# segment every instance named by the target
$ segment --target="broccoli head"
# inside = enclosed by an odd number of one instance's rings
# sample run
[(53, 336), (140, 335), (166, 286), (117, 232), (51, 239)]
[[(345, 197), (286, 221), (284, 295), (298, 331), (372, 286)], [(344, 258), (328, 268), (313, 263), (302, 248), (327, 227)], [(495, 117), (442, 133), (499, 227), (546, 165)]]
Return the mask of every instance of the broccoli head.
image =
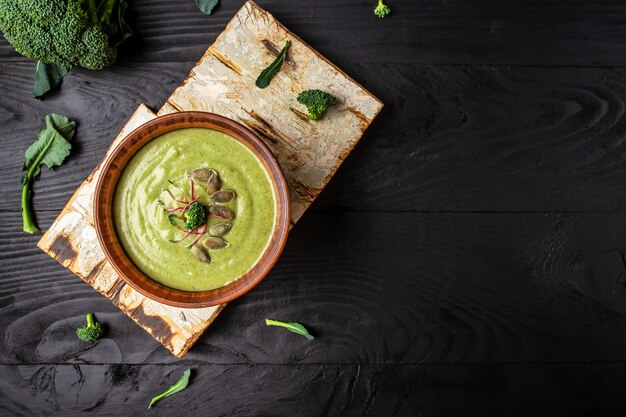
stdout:
[(103, 335), (104, 331), (104, 326), (100, 323), (96, 321), (92, 313), (88, 313), (86, 316), (87, 322), (87, 326), (79, 328), (76, 331), (77, 336), (81, 341), (92, 343), (99, 339)]
[(383, 0), (378, 0), (378, 4), (375, 8), (374, 10), (374, 14), (380, 18), (384, 18), (385, 17), (389, 14), (391, 13), (391, 9), (386, 5), (383, 2)]
[(207, 212), (204, 206), (200, 203), (196, 201), (197, 202), (192, 203), (184, 214), (184, 218), (187, 223), (183, 226), (187, 230), (192, 230), (205, 223), (207, 218)]
[(330, 94), (319, 90), (304, 90), (297, 97), (298, 102), (306, 106), (311, 120), (316, 120), (322, 117), (323, 115), (329, 107), (336, 103), (336, 98)]
[(42, 62), (68, 68), (79, 66), (90, 69), (101, 69), (115, 62), (117, 53), (115, 45), (109, 37), (110, 33), (127, 29), (115, 29), (110, 21), (111, 13), (119, 19), (117, 25), (124, 24), (119, 13), (115, 14), (114, 9), (123, 11), (122, 1), (109, 1), (105, 4), (97, 3), (103, 11), (99, 11), (95, 1), (75, 0), (3, 0), (0, 4), (0, 29), (16, 51), (25, 56)]

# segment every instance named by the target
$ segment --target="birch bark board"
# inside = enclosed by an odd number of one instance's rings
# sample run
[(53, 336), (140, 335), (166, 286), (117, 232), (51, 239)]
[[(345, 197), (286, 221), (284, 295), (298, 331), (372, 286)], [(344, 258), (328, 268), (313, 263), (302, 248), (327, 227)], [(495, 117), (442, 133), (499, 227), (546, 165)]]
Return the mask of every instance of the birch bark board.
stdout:
[[(292, 224), (296, 222), (319, 194), (383, 106), (379, 100), (288, 30), (271, 15), (249, 0), (238, 12), (193, 69), (190, 75), (168, 100), (158, 115), (174, 111), (191, 110), (216, 113), (238, 121), (255, 131), (271, 149), (281, 164), (290, 188)], [(332, 106), (321, 120), (310, 121), (305, 107), (296, 101), (298, 93), (307, 89), (319, 89), (332, 94), (338, 99), (338, 105)], [(255, 87), (255, 81), (260, 72), (274, 60), (288, 39), (292, 42), (282, 67), (265, 90)]]
[[(382, 107), (382, 103), (285, 28), (268, 13), (252, 2), (246, 2), (193, 69), (189, 76), (160, 109), (159, 115), (186, 110), (207, 111), (223, 115), (239, 121), (258, 133), (275, 154), (285, 173), (290, 188), (293, 225), (319, 194)], [(196, 309), (182, 309), (158, 303), (136, 292), (119, 277), (107, 261), (98, 243), (92, 217), (94, 188), (100, 171), (101, 163), (80, 186), (52, 225), (39, 241), (38, 246), (106, 297), (177, 357), (182, 357), (212, 322), (224, 306)], [(304, 108), (294, 100), (299, 92), (309, 88), (319, 88), (336, 96), (339, 102), (320, 120), (310, 121)], [(272, 62), (287, 38), (292, 44), (283, 67), (266, 89), (259, 89), (253, 84), (259, 72)], [(104, 159), (131, 131), (157, 116), (143, 103), (134, 113), (112, 144)]]

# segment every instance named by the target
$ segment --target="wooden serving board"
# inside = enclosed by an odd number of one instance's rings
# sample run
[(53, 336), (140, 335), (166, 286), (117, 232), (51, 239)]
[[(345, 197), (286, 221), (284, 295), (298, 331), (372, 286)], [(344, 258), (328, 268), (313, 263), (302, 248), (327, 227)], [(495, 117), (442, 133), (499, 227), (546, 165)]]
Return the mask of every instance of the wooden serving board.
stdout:
[[(322, 190), (383, 106), (379, 100), (288, 30), (254, 2), (249, 1), (240, 9), (193, 69), (185, 81), (178, 87), (159, 111), (158, 115), (188, 110), (213, 112), (237, 120), (255, 131), (273, 151), (284, 171), (290, 188), (292, 226), (298, 220)], [(167, 306), (144, 297), (129, 286), (113, 271), (98, 243), (92, 217), (93, 193), (102, 162), (80, 186), (52, 225), (39, 241), (38, 246), (106, 297), (175, 355), (182, 357), (220, 312), (224, 305), (199, 309), (186, 309)], [(295, 100), (298, 92), (316, 87), (338, 97), (338, 104), (330, 109), (321, 120), (310, 121), (303, 106)], [(283, 66), (267, 88), (259, 89), (253, 84), (257, 76), (275, 58), (287, 39), (292, 43)], [(104, 159), (134, 129), (157, 116), (143, 103), (134, 113), (112, 144)]]

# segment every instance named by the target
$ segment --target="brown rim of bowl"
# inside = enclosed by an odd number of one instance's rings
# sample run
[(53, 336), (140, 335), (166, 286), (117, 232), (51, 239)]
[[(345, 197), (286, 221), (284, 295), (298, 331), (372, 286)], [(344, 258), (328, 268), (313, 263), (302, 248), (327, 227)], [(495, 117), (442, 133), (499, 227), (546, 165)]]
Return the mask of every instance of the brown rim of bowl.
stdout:
[[(239, 123), (225, 117), (211, 113), (201, 112), (180, 112), (159, 117), (144, 124), (133, 131), (107, 156), (97, 181), (94, 197), (94, 221), (98, 239), (106, 258), (121, 278), (133, 288), (150, 299), (172, 306), (188, 308), (197, 308), (213, 306), (228, 302), (244, 294), (253, 288), (266, 276), (277, 261), (285, 245), (290, 223), (290, 201), (287, 183), (280, 166), (270, 150), (254, 132)], [(113, 201), (118, 181), (128, 162), (140, 148), (151, 140), (171, 131), (193, 127), (207, 128), (220, 131), (233, 137), (246, 145), (261, 161), (269, 175), (276, 200), (276, 220), (270, 243), (256, 264), (243, 276), (226, 286), (211, 290), (194, 292), (175, 289), (161, 284), (144, 274), (127, 256), (117, 236), (113, 219)]]

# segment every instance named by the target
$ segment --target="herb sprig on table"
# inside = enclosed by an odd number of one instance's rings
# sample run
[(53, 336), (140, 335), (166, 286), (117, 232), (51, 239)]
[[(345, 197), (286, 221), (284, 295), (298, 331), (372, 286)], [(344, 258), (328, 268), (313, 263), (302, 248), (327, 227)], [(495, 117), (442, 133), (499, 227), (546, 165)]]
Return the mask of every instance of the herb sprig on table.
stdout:
[(285, 328), (292, 332), (300, 335), (304, 337), (309, 340), (313, 340), (314, 338), (302, 324), (295, 322), (285, 322), (277, 320), (266, 318), (266, 325), (271, 326), (276, 326)]
[(147, 408), (149, 409), (155, 404), (162, 399), (179, 392), (186, 388), (188, 385), (191, 374), (191, 369), (187, 369), (177, 381), (164, 392), (153, 398), (149, 404)]
[(25, 151), (25, 158), (23, 169), (26, 173), (22, 179), (22, 187), (21, 204), (23, 223), (23, 231), (30, 233), (34, 233), (39, 230), (35, 222), (31, 206), (32, 188), (32, 184), (39, 176), (41, 172), (41, 166), (45, 165), (50, 169), (63, 163), (69, 154), (71, 149), (71, 145), (70, 140), (74, 137), (76, 124), (75, 122), (64, 116), (56, 114), (50, 114), (45, 117), (46, 127), (39, 132), (38, 139)]
[(215, 7), (219, 4), (219, 0), (195, 0), (197, 7), (204, 13), (208, 15), (210, 15)]

